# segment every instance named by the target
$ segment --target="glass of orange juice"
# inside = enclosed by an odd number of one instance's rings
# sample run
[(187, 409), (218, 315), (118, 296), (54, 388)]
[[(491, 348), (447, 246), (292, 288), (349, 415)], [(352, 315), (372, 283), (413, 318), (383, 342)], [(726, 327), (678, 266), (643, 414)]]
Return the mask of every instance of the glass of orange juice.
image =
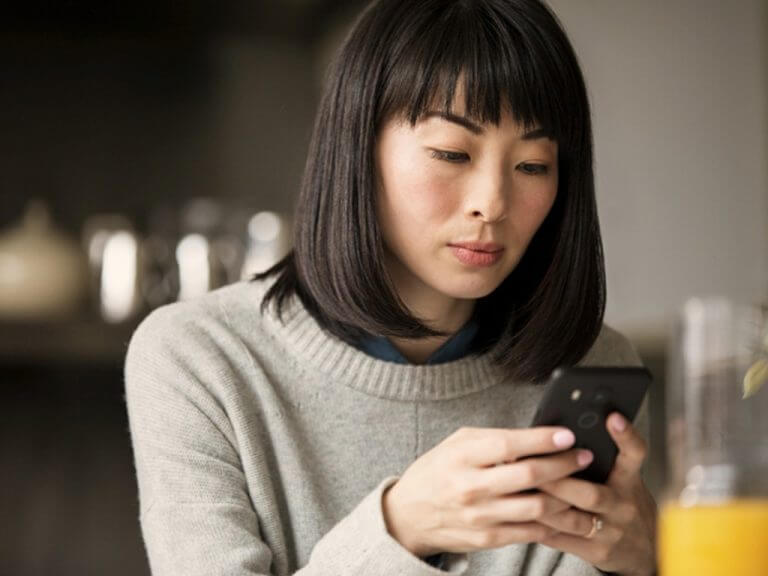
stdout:
[(658, 556), (661, 576), (768, 576), (768, 384), (763, 385), (768, 379), (768, 315), (764, 307), (743, 305), (721, 298), (695, 298), (686, 302), (671, 345), (667, 390), (668, 474), (662, 499), (659, 520)]

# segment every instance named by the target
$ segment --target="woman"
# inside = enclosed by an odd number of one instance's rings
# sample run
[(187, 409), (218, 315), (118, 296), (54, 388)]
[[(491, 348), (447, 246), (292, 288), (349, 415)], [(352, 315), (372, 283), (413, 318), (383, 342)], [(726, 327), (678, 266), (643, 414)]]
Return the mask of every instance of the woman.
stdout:
[(551, 371), (559, 365), (631, 365), (640, 363), (627, 339), (603, 324), (605, 281), (593, 182), (590, 113), (585, 87), (573, 50), (552, 12), (537, 0), (379, 0), (362, 13), (338, 54), (323, 94), (295, 218), (294, 252), (270, 271), (194, 300), (155, 310), (134, 333), (126, 361), (127, 402), (139, 485), (142, 530), (153, 574), (425, 575), (446, 572), (486, 575), (651, 574), (654, 569), (655, 506), (642, 481), (647, 415), (644, 406), (635, 427), (612, 414), (609, 429), (621, 452), (605, 486), (568, 477), (588, 463), (590, 456), (572, 448), (573, 434), (562, 428), (527, 428)]

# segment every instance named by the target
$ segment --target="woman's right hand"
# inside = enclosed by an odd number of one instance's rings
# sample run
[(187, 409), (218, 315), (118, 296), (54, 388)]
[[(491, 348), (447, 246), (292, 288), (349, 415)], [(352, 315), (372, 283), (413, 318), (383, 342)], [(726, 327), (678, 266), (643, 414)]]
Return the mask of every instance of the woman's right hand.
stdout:
[[(587, 450), (566, 449), (573, 445), (574, 437), (570, 430), (560, 427), (540, 427), (524, 429), (466, 428), (460, 429), (412, 463), (395, 484), (388, 488), (383, 497), (384, 519), (390, 534), (414, 555), (423, 557), (442, 552), (468, 552), (480, 549), (495, 548), (515, 543), (540, 541), (555, 533), (552, 529), (536, 521), (540, 518), (566, 510), (569, 504), (535, 489), (538, 485), (569, 476), (589, 465), (592, 454)], [(588, 457), (579, 464), (579, 455)]]

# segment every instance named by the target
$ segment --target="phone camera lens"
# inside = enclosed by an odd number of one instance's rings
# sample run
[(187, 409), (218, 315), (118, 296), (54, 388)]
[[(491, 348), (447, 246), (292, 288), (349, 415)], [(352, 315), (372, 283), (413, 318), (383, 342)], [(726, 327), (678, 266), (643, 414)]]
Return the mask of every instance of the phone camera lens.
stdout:
[(578, 419), (578, 426), (583, 429), (593, 428), (599, 421), (599, 417), (597, 413), (593, 412), (584, 412)]

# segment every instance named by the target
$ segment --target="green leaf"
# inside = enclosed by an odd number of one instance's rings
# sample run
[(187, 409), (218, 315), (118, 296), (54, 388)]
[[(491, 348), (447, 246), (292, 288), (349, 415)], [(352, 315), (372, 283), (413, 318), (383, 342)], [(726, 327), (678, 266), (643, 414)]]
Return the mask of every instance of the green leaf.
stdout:
[(743, 387), (743, 398), (746, 399), (756, 394), (768, 379), (768, 360), (764, 359), (759, 359), (752, 365), (744, 376)]

